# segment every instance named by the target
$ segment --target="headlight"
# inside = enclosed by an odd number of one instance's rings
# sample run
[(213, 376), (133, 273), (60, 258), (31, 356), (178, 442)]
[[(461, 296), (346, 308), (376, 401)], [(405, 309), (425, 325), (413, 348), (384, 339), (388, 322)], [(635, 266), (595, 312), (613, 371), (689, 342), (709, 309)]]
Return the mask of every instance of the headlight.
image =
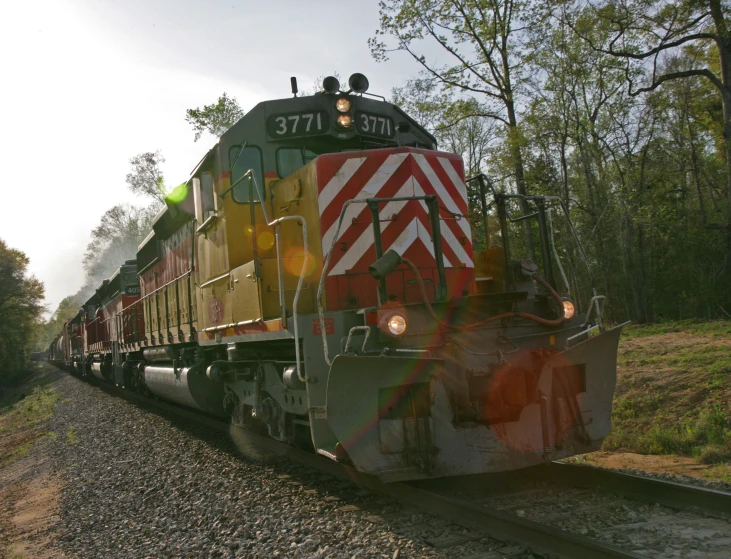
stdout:
[(403, 334), (406, 330), (407, 326), (407, 322), (405, 317), (398, 314), (394, 314), (387, 318), (386, 324), (386, 329), (391, 335), (395, 336), (399, 336)]
[(567, 299), (563, 299), (564, 318), (568, 320), (572, 318), (575, 314), (575, 307), (572, 301)]
[(340, 115), (337, 120), (338, 124), (342, 127), (344, 128), (348, 128), (352, 126), (352, 118), (348, 115)]
[(351, 105), (350, 101), (346, 98), (339, 98), (336, 102), (336, 108), (339, 112), (344, 113), (348, 112), (350, 110), (351, 106)]

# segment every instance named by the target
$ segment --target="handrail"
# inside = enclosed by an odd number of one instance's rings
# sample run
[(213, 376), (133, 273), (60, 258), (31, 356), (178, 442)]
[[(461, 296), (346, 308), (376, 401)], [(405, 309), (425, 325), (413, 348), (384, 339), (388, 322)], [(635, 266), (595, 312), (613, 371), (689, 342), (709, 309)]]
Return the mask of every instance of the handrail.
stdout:
[[(427, 195), (423, 196), (410, 196), (387, 198), (350, 199), (343, 204), (331, 244), (324, 261), (316, 298), (317, 303), (319, 320), (325, 360), (328, 366), (332, 365), (329, 354), (324, 316), (324, 310), (322, 306), (322, 294), (331, 256), (338, 240), (340, 231), (346, 210), (352, 204), (365, 204), (370, 206), (381, 202), (400, 201), (423, 200), (430, 202), (438, 198), (434, 195)], [(443, 267), (443, 260), (441, 256), (441, 235), (438, 235), (439, 219), (438, 210), (433, 218), (431, 209), (430, 215), (435, 247), (435, 259), (440, 275), (440, 281), (444, 284), (440, 289), (446, 289)], [(374, 231), (374, 242), (379, 242), (376, 235)], [(372, 219), (376, 219), (375, 212)]]
[(252, 188), (256, 187), (259, 200), (268, 226), (275, 228), (275, 235), (278, 271), (278, 281), (280, 289), (280, 304), (283, 324), (286, 328), (286, 296), (284, 288), (284, 279), (282, 271), (282, 258), (280, 248), (280, 236), (281, 222), (294, 220), (301, 224), (303, 231), (303, 261), (293, 302), (293, 315), (296, 367), (298, 378), (301, 382), (308, 382), (310, 378), (302, 374), (298, 329), (297, 310), (301, 291), (306, 273), (309, 255), (308, 247), (307, 224), (303, 216), (297, 215), (284, 216), (271, 221), (265, 202), (265, 198), (253, 170), (249, 169), (242, 178), (248, 176), (250, 180), (249, 187), (249, 203), (254, 203)]
[(362, 325), (360, 326), (355, 326), (350, 329), (344, 350), (344, 353), (348, 353), (350, 349), (350, 345), (352, 337), (355, 332), (361, 331), (365, 332), (364, 337), (363, 343), (361, 348), (361, 352), (365, 352), (366, 347), (370, 334), (371, 330), (370, 326)]
[(185, 272), (179, 276), (175, 278), (169, 282), (157, 288), (153, 291), (149, 293), (120, 310), (121, 313), (133, 307), (159, 291), (168, 287), (178, 281), (191, 274), (193, 270), (192, 269)]
[(329, 352), (324, 315), (324, 310), (322, 306), (322, 293), (324, 284), (324, 280), (326, 276), (331, 256), (339, 236), (340, 229), (347, 209), (350, 205), (355, 203), (366, 204), (368, 199), (352, 199), (347, 201), (343, 204), (337, 226), (331, 244), (324, 261), (316, 298), (318, 310), (318, 314), (323, 345), (324, 355), (325, 361), (328, 366), (332, 366), (332, 362), (329, 357)]
[(226, 272), (228, 273), (223, 274), (211, 279), (206, 281), (198, 286), (200, 290), (201, 289), (216, 282), (226, 278), (230, 276), (230, 272)]
[(581, 325), (581, 327), (585, 327), (589, 324), (592, 312), (592, 311), (596, 310), (597, 318), (597, 325), (603, 332), (604, 328), (603, 327), (601, 313), (602, 309), (599, 305), (599, 301), (603, 301), (607, 298), (602, 295), (594, 295), (589, 303), (589, 309), (585, 321)]
[[(142, 305), (142, 313), (144, 317), (144, 305), (145, 301), (162, 290), (167, 288), (174, 284), (177, 286), (178, 282), (183, 279), (192, 274), (193, 270), (192, 268), (172, 280), (141, 297), (119, 311), (114, 316), (121, 315), (123, 320), (130, 317), (134, 326), (134, 342), (138, 341), (139, 332), (137, 326), (139, 319), (139, 309)], [(122, 343), (127, 343), (124, 333), (124, 324), (123, 322), (121, 335), (122, 339)], [(180, 308), (178, 308), (178, 329), (181, 325), (180, 316)], [(192, 324), (192, 315), (187, 323)], [(192, 290), (189, 286), (189, 297)], [(134, 306), (134, 317), (131, 310)], [(176, 301), (179, 297), (176, 293)], [(169, 320), (168, 315), (165, 320)], [(167, 313), (167, 304), (166, 306), (166, 315)], [(157, 325), (160, 326), (160, 320)], [(150, 315), (152, 310), (150, 307)]]

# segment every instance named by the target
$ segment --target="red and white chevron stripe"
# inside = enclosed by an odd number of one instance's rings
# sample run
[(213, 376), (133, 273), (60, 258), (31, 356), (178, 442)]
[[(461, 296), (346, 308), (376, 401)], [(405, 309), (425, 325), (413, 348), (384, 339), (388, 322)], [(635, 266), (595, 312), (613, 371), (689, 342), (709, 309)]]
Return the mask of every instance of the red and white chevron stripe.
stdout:
[[(445, 267), (473, 268), (471, 233), (467, 217), (454, 217), (468, 215), (467, 193), (464, 178), (463, 162), (457, 155), (412, 148), (393, 148), (360, 152), (349, 152), (323, 155), (318, 158), (317, 168), (323, 255), (328, 253), (331, 246), (343, 204), (350, 199), (387, 198), (436, 194), (444, 211), (440, 210), (443, 255)], [(390, 248), (415, 262), (418, 267), (435, 267), (434, 254), (428, 210), (425, 201), (402, 201), (381, 204), (380, 215), (384, 252)], [(374, 259), (374, 240), (370, 211), (365, 204), (354, 204), (347, 209), (330, 262), (328, 276), (334, 276), (365, 272)]]

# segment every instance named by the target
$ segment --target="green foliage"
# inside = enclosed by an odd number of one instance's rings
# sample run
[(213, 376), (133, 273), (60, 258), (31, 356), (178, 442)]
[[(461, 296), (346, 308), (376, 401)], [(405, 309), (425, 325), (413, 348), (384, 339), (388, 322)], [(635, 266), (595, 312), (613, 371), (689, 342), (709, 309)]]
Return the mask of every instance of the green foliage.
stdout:
[(72, 426), (67, 429), (66, 435), (66, 439), (69, 445), (77, 445), (79, 442), (78, 434), (76, 426)]
[(199, 140), (205, 131), (218, 138), (241, 118), (244, 116), (244, 112), (234, 97), (229, 97), (224, 91), (215, 104), (205, 105), (201, 108), (189, 109), (186, 112), (186, 121), (192, 126), (195, 133), (195, 141)]
[(612, 430), (604, 445), (605, 450), (622, 448), (641, 453), (656, 454), (679, 454), (696, 457), (705, 463), (731, 462), (731, 356), (728, 351), (727, 341), (731, 330), (731, 321), (687, 321), (630, 327), (624, 332), (620, 344), (617, 390), (613, 407)]
[(13, 462), (24, 457), (38, 441), (45, 439), (51, 440), (55, 439), (55, 433), (45, 431), (44, 425), (53, 415), (60, 397), (58, 393), (47, 385), (48, 379), (40, 367), (36, 367), (28, 376), (9, 390), (0, 406), (0, 433), (3, 437), (4, 444), (0, 449), (0, 465)]
[[(491, 177), (498, 190), (519, 193), (522, 175), (526, 193), (558, 196), (564, 201), (586, 252), (592, 275), (583, 264), (561, 210), (556, 208), (553, 221), (557, 245), (572, 295), (582, 307), (593, 286), (608, 297), (610, 320), (647, 323), (698, 318), (706, 320), (731, 317), (731, 260), (728, 254), (731, 235), (725, 234), (731, 213), (722, 100), (712, 80), (692, 78), (694, 70), (706, 68), (718, 74), (719, 48), (706, 38), (684, 42), (682, 48), (669, 48), (654, 68), (619, 57), (606, 46), (620, 33), (621, 22), (608, 16), (613, 9), (632, 19), (646, 12), (657, 16), (626, 32), (628, 41), (612, 46), (639, 53), (652, 46), (654, 24), (665, 20), (679, 38), (698, 29), (677, 24), (691, 19), (700, 5), (682, 0), (669, 4), (656, 2), (600, 3), (599, 11), (591, 5), (560, 2), (512, 2), (508, 0), (465, 0), (449, 3), (391, 0), (381, 3), (381, 26), (370, 44), (374, 57), (382, 61), (401, 51), (411, 56), (422, 73), (394, 91), (394, 99), (437, 136), (441, 149), (463, 154), (468, 175), (482, 171)], [(476, 185), (468, 185), (475, 247), (480, 249), (484, 233)], [(514, 258), (530, 256), (529, 236), (516, 225), (509, 235)], [(679, 77), (643, 92), (636, 91), (662, 74)], [(531, 213), (512, 200), (508, 208), (511, 214)], [(493, 232), (491, 243), (501, 243)]]
[(642, 450), (650, 454), (681, 454), (698, 457), (704, 463), (715, 463), (731, 461), (731, 418), (719, 405), (703, 411), (698, 419), (694, 421), (688, 421), (674, 427), (652, 427), (636, 444)]
[(56, 310), (46, 322), (40, 326), (35, 347), (35, 351), (46, 351), (61, 330), (61, 326), (76, 315), (80, 307), (85, 302), (78, 294), (73, 296), (69, 296), (63, 299), (59, 304)]
[(131, 171), (126, 177), (126, 181), (131, 192), (151, 198), (155, 204), (155, 208), (158, 209), (164, 204), (167, 191), (161, 169), (161, 165), (166, 161), (159, 150), (158, 151), (141, 153), (130, 159)]
[(42, 303), (44, 287), (41, 281), (28, 274), (27, 269), (29, 260), (23, 252), (9, 247), (0, 238), (0, 384), (9, 381), (27, 366), (28, 354), (35, 340), (36, 333), (40, 326), (40, 316), (43, 310)]
[(49, 419), (54, 413), (56, 404), (60, 400), (60, 396), (54, 389), (47, 386), (39, 385), (35, 385), (27, 395), (22, 394), (20, 399), (7, 409), (8, 415), (8, 422), (5, 426), (6, 429), (11, 429), (23, 425), (30, 426), (37, 425)]

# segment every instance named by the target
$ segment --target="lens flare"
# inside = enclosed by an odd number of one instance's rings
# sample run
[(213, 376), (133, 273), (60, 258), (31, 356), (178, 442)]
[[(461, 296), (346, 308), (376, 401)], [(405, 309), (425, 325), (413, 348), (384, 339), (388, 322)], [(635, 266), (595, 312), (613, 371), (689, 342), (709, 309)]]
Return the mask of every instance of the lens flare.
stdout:
[(258, 232), (256, 241), (258, 246), (260, 250), (266, 250), (272, 247), (275, 243), (275, 238), (273, 234), (269, 231), (261, 231), (263, 232)]
[(175, 187), (166, 197), (166, 201), (177, 204), (183, 201), (187, 196), (188, 191), (188, 187), (186, 183), (182, 183)]
[[(292, 247), (285, 252), (283, 256), (283, 262), (285, 269), (288, 273), (298, 277), (302, 269), (303, 259), (303, 247)], [(310, 276), (315, 270), (316, 263), (313, 255), (308, 252), (308, 257), (307, 268), (305, 272), (305, 276)]]

